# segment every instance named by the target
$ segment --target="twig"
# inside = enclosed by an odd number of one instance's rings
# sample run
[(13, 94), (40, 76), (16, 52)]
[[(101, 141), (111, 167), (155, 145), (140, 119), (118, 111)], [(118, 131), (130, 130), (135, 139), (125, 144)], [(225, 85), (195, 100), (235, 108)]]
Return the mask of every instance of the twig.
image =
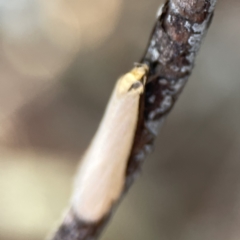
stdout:
[[(202, 40), (210, 24), (212, 18), (216, 0), (168, 0), (159, 10), (156, 24), (152, 33), (147, 50), (141, 62), (149, 65), (149, 72), (144, 95), (141, 100), (137, 129), (127, 167), (126, 172), (125, 186), (122, 192), (122, 196), (128, 190), (138, 173), (147, 154), (151, 152), (154, 141), (165, 118), (172, 108), (189, 77), (193, 68), (196, 55)], [(52, 238), (54, 240), (93, 240), (97, 239), (102, 230), (107, 223), (112, 213), (112, 208), (110, 208), (107, 214), (99, 220), (90, 223), (85, 220), (80, 218), (75, 209), (71, 206), (67, 212), (62, 223)]]

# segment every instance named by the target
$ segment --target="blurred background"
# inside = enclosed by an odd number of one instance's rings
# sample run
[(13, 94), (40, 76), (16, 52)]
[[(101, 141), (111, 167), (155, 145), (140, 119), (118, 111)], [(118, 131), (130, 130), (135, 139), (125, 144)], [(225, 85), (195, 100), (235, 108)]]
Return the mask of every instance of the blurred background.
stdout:
[[(117, 78), (131, 68), (142, 56), (155, 20), (155, 14), (162, 1), (128, 0), (10, 0), (0, 0), (0, 196), (0, 240), (42, 240), (56, 225), (68, 203), (74, 174), (80, 158), (97, 128), (112, 89)], [(182, 95), (167, 120), (156, 143), (155, 150), (147, 159), (140, 177), (122, 203), (102, 237), (103, 240), (145, 239), (184, 240), (240, 240), (240, 93), (240, 0), (219, 0), (214, 20), (198, 56), (195, 69)]]

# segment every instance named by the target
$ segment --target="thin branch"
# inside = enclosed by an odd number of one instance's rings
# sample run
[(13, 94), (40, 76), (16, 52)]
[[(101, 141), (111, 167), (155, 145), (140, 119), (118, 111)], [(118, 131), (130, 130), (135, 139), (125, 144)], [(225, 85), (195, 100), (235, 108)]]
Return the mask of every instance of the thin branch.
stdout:
[[(177, 99), (188, 79), (194, 66), (195, 57), (200, 47), (201, 42), (211, 22), (216, 0), (168, 0), (159, 10), (156, 24), (154, 28), (145, 54), (141, 62), (149, 65), (149, 72), (144, 95), (141, 99), (138, 124), (126, 172), (125, 186), (122, 192), (122, 196), (125, 194), (136, 178), (147, 155), (151, 152), (154, 141), (164, 120), (173, 107)], [(112, 209), (99, 221), (90, 223), (78, 216), (72, 205), (67, 212), (62, 223), (51, 239), (54, 240), (96, 240), (107, 223), (112, 213)]]

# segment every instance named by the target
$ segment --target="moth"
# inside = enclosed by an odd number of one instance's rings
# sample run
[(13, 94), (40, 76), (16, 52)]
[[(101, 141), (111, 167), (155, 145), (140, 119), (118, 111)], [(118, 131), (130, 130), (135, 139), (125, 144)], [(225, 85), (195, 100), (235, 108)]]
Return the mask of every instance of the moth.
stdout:
[(117, 82), (114, 89), (100, 125), (90, 145), (82, 158), (75, 183), (75, 188), (72, 200), (72, 205), (79, 218), (87, 222), (95, 222), (102, 219), (111, 209), (112, 205), (117, 201), (120, 196), (124, 186), (125, 180), (125, 174), (128, 160), (132, 147), (138, 121), (140, 98), (144, 91), (148, 69), (147, 64), (137, 64), (132, 70), (121, 77)]

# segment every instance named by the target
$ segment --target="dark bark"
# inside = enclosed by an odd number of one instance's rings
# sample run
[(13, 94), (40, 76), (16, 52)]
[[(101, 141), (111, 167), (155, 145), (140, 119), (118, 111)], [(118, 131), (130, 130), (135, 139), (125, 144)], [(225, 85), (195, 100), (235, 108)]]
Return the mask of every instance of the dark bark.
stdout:
[[(164, 5), (154, 28), (145, 54), (141, 62), (147, 63), (150, 69), (146, 87), (146, 91), (141, 103), (139, 121), (135, 138), (126, 173), (126, 180), (125, 187), (123, 194), (127, 191), (138, 174), (145, 159), (147, 154), (151, 152), (153, 144), (163, 120), (171, 110), (188, 79), (194, 66), (195, 58), (200, 46), (202, 39), (208, 28), (212, 18), (216, 0), (169, 0)], [(72, 210), (69, 210), (66, 215), (61, 225), (52, 238), (54, 240), (92, 240), (97, 239), (102, 230), (109, 220), (111, 213), (99, 222), (93, 223), (87, 223), (78, 218)]]

